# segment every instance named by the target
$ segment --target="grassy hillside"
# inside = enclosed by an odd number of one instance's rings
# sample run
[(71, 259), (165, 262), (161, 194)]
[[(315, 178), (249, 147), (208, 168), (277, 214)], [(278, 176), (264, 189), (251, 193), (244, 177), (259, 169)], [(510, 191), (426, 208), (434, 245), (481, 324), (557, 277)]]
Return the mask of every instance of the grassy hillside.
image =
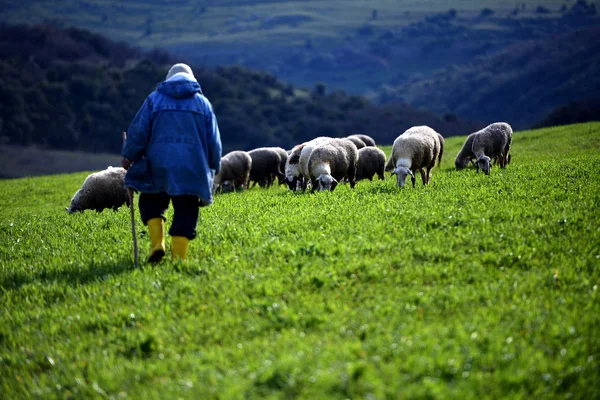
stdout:
[[(434, 169), (430, 186), (398, 189), (393, 180), (359, 182), (353, 191), (342, 185), (332, 193), (296, 194), (279, 187), (217, 196), (213, 206), (201, 210), (197, 240), (191, 242), (189, 261), (133, 269), (128, 209), (68, 215), (63, 210), (87, 173), (0, 181), (0, 392), (8, 398), (44, 397), (223, 398), (598, 398), (600, 394), (600, 267), (600, 169), (600, 122), (515, 133), (512, 162), (505, 171), (494, 167), (489, 177), (471, 170), (454, 171), (451, 165), (465, 137), (448, 138), (442, 167)], [(148, 238), (138, 218), (142, 257), (146, 255)]]

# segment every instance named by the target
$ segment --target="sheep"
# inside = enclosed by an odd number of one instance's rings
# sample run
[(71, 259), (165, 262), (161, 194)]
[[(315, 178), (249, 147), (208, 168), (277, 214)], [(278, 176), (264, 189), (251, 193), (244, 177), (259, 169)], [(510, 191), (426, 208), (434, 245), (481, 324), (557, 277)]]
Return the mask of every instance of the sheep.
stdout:
[(321, 144), (313, 149), (309, 157), (308, 164), (308, 172), (312, 185), (312, 192), (327, 190), (333, 191), (340, 180), (345, 179), (349, 181), (351, 188), (354, 188), (356, 181), (356, 168), (358, 160), (358, 151), (353, 142), (347, 139), (333, 139), (325, 144)]
[(358, 161), (356, 171), (356, 181), (359, 181), (363, 179), (368, 179), (372, 181), (374, 175), (377, 174), (380, 180), (385, 179), (384, 174), (384, 168), (386, 161), (385, 153), (380, 148), (369, 146), (358, 150)]
[(367, 135), (363, 134), (356, 134), (348, 136), (348, 138), (352, 137), (356, 137), (363, 141), (367, 147), (368, 146), (376, 147), (376, 143), (375, 143), (374, 139)]
[[(419, 171), (422, 178), (423, 185), (429, 184), (430, 178), (430, 171), (433, 168), (441, 150), (440, 138), (437, 132), (428, 126), (416, 126), (409, 129), (395, 139), (392, 149), (391, 159), (395, 167), (392, 175), (397, 175), (397, 186), (404, 187), (407, 175), (409, 174), (414, 188), (416, 180), (413, 171)], [(423, 169), (426, 168), (426, 173)]]
[(442, 168), (441, 167), (442, 157), (443, 156), (445, 140), (443, 136), (442, 135), (438, 133), (438, 137), (440, 144), (440, 149), (438, 159), (438, 167)]
[(345, 138), (353, 142), (356, 146), (359, 151), (362, 148), (366, 147), (366, 146), (365, 142), (358, 137), (354, 135), (352, 135)]
[[(267, 147), (270, 149), (276, 150), (279, 155), (281, 160), (280, 165), (280, 171), (283, 172), (285, 171), (285, 167), (289, 153), (289, 152), (284, 149), (280, 147)], [(280, 185), (285, 183), (285, 175), (283, 174), (279, 176), (278, 177), (278, 182)]]
[(302, 190), (306, 190), (308, 178), (309, 180), (307, 169), (308, 163), (308, 159), (312, 151), (317, 146), (326, 143), (334, 139), (329, 137), (318, 137), (316, 138), (293, 147), (289, 156), (286, 162), (285, 173), (285, 178), (291, 190), (296, 190), (298, 184), (300, 184)]
[(480, 167), (487, 176), (490, 172), (490, 163), (492, 159), (498, 158), (500, 168), (505, 168), (509, 161), (510, 157), (510, 148), (512, 140), (512, 129), (509, 124), (502, 122), (498, 122), (490, 125), (475, 133), (472, 145), (472, 151), (476, 158), (475, 164), (478, 172)]
[(457, 170), (464, 169), (469, 163), (469, 162), (473, 163), (473, 160), (476, 158), (472, 150), (473, 140), (477, 132), (470, 134), (465, 141), (455, 160), (455, 166)]
[(278, 151), (272, 148), (261, 147), (250, 151), (248, 153), (252, 159), (252, 164), (250, 174), (250, 179), (253, 183), (253, 187), (257, 182), (260, 187), (270, 187), (276, 177), (281, 180), (284, 180), (284, 175), (280, 169), (281, 161), (281, 157)]
[(76, 192), (71, 200), (70, 205), (66, 210), (70, 215), (76, 212), (82, 212), (87, 209), (95, 210), (99, 212), (107, 208), (111, 208), (116, 211), (121, 206), (125, 204), (129, 205), (129, 197), (124, 183), (126, 172), (125, 168), (109, 166), (107, 169), (93, 173), (86, 177), (80, 189)]
[(218, 174), (215, 175), (213, 183), (213, 193), (218, 190), (222, 193), (223, 191), (223, 187), (228, 180), (232, 186), (234, 191), (239, 188), (243, 188), (247, 189), (248, 187), (252, 163), (252, 159), (247, 152), (237, 150), (228, 153), (221, 158), (221, 169)]

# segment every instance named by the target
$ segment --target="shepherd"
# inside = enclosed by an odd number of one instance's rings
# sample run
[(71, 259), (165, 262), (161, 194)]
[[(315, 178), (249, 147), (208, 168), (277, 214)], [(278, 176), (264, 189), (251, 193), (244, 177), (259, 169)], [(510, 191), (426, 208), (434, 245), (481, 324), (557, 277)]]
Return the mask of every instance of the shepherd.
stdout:
[(155, 91), (150, 93), (135, 116), (127, 132), (127, 137), (122, 150), (122, 166), (126, 169), (125, 186), (139, 192), (138, 207), (142, 221), (148, 228), (151, 243), (148, 262), (157, 263), (166, 256), (164, 229), (168, 207), (172, 202), (174, 210), (173, 218), (169, 231), (171, 238), (171, 259), (186, 259), (189, 241), (195, 239), (200, 205), (210, 205), (213, 200), (211, 191), (214, 175), (220, 171), (222, 147), (217, 120), (210, 101), (204, 96), (190, 66), (178, 62), (170, 68), (164, 82), (159, 83)]

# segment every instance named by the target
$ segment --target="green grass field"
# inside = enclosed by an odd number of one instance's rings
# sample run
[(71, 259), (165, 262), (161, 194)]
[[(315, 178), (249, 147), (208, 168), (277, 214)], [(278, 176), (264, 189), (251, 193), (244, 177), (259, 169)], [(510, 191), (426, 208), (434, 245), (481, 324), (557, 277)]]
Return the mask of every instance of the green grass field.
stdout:
[[(442, 398), (572, 398), (591, 399), (600, 397), (600, 122), (532, 131), (514, 133), (511, 164), (504, 170), (493, 168), (490, 176), (451, 168), (464, 138), (448, 138), (442, 169), (434, 168), (430, 186), (398, 189), (393, 180), (359, 182), (353, 191), (344, 185), (328, 193), (295, 194), (282, 187), (219, 195), (212, 206), (201, 210), (197, 239), (190, 244), (189, 261), (133, 269), (129, 209), (68, 215), (64, 210), (87, 173), (0, 181), (0, 398), (191, 398), (334, 398)], [(149, 240), (137, 217), (141, 257), (146, 258)]]

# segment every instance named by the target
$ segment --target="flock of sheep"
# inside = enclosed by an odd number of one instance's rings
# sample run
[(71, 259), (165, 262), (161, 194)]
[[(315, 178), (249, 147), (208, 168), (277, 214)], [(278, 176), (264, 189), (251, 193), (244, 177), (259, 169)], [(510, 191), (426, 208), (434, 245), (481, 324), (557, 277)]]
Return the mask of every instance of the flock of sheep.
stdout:
[[(277, 179), (280, 185), (286, 183), (291, 190), (307, 190), (310, 185), (312, 191), (334, 190), (338, 183), (347, 181), (353, 189), (357, 181), (364, 179), (372, 180), (375, 175), (384, 180), (384, 171), (391, 171), (396, 177), (398, 186), (403, 188), (409, 175), (414, 186), (416, 181), (415, 172), (419, 171), (424, 186), (429, 183), (431, 170), (436, 163), (441, 164), (444, 146), (444, 138), (432, 128), (425, 126), (417, 126), (409, 129), (395, 139), (390, 157), (387, 161), (384, 152), (376, 146), (375, 140), (366, 135), (352, 135), (345, 138), (320, 137), (297, 145), (288, 151), (279, 147), (263, 147), (248, 151), (233, 151), (223, 156), (221, 170), (214, 178), (213, 192), (237, 191), (257, 184), (261, 187), (270, 187)], [(483, 129), (468, 136), (455, 161), (456, 169), (463, 169), (470, 163), (489, 175), (492, 161), (497, 162), (503, 169), (510, 161), (510, 149), (513, 131), (509, 124), (501, 122), (492, 124)], [(73, 198), (66, 212), (72, 213), (89, 209), (100, 211), (105, 208), (115, 209), (128, 202), (128, 196), (124, 185), (125, 169), (109, 167), (105, 170), (89, 175)]]
[[(277, 178), (280, 184), (286, 183), (292, 190), (305, 190), (310, 186), (312, 191), (334, 190), (338, 183), (347, 181), (353, 189), (357, 181), (364, 179), (372, 180), (375, 174), (384, 180), (384, 171), (391, 171), (396, 177), (398, 186), (403, 188), (409, 175), (414, 188), (416, 180), (414, 173), (419, 172), (424, 185), (429, 183), (431, 170), (436, 163), (441, 164), (444, 146), (444, 138), (432, 128), (425, 126), (417, 126), (409, 129), (395, 139), (390, 156), (386, 164), (386, 157), (383, 151), (376, 147), (375, 141), (367, 135), (353, 135), (343, 138), (319, 137), (297, 145), (288, 151), (278, 147), (263, 147), (249, 151), (234, 151), (227, 154), (222, 158), (222, 170), (215, 177), (213, 191), (218, 192), (234, 191), (247, 188), (258, 183), (262, 187), (270, 187)], [(464, 169), (470, 162), (476, 167), (477, 171), (481, 168), (485, 174), (489, 174), (492, 160), (497, 161), (502, 169), (510, 162), (510, 147), (512, 139), (512, 128), (506, 123), (494, 123), (479, 131), (469, 135), (455, 161), (456, 169)]]

